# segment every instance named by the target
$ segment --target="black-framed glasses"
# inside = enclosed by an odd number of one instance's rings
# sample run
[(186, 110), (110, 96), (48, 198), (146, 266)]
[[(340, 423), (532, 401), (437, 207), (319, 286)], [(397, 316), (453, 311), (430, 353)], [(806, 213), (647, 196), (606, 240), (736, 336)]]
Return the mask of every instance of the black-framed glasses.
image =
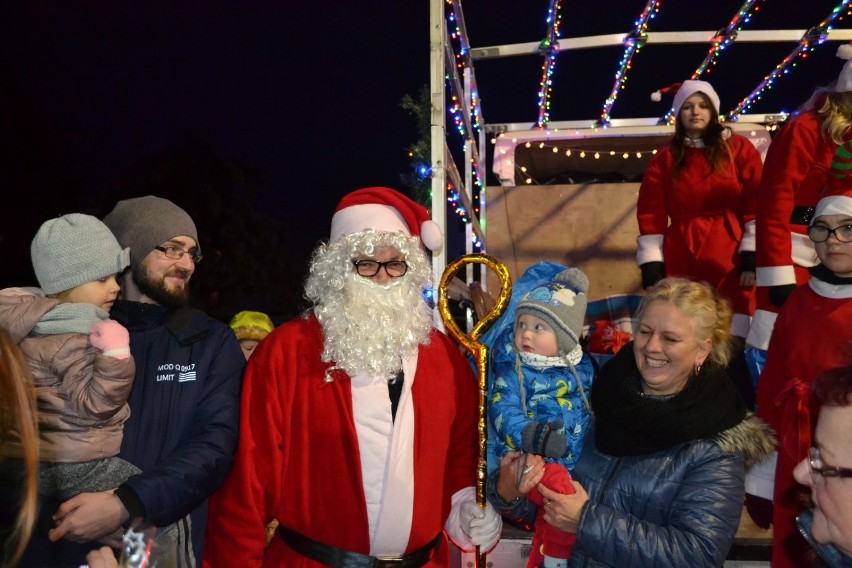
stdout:
[(203, 256), (201, 252), (196, 248), (187, 251), (179, 247), (168, 245), (166, 246), (155, 246), (154, 249), (162, 252), (168, 258), (174, 260), (180, 260), (185, 254), (189, 254), (192, 261), (196, 264), (202, 260)]
[(406, 261), (394, 260), (383, 262), (372, 260), (352, 260), (353, 264), (358, 274), (363, 277), (371, 277), (376, 276), (383, 266), (388, 276), (393, 278), (400, 277), (406, 274), (408, 267)]
[(852, 242), (852, 224), (844, 224), (834, 228), (830, 228), (820, 225), (809, 226), (807, 230), (810, 240), (816, 243), (820, 243), (825, 242), (832, 233), (838, 241), (846, 243)]
[(824, 477), (852, 478), (852, 468), (847, 468), (831, 466), (826, 465), (822, 460), (819, 451), (815, 446), (809, 449), (808, 463), (811, 475), (814, 476), (818, 475)]

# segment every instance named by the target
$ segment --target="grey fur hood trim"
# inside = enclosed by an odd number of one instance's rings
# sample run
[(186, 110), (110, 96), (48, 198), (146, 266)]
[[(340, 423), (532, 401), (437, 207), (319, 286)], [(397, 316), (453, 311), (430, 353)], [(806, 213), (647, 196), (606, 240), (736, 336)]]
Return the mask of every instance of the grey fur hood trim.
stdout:
[(747, 469), (765, 459), (776, 449), (777, 439), (775, 434), (771, 427), (750, 411), (739, 424), (721, 433), (714, 439), (718, 446), (727, 454), (734, 454), (739, 453), (743, 455), (745, 460), (745, 465)]

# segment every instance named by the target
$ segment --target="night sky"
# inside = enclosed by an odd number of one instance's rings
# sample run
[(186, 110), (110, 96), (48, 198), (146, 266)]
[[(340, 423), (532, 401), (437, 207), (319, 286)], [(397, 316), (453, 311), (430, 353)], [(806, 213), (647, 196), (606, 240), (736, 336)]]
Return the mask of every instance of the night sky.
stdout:
[[(327, 234), (332, 210), (342, 194), (370, 184), (401, 187), (400, 176), (411, 168), (404, 149), (417, 140), (416, 121), (398, 104), (405, 94), (415, 95), (429, 80), (429, 8), (427, 0), (377, 0), (325, 2), (35, 2), (6, 3), (0, 23), (0, 181), (7, 201), (0, 214), (0, 286), (29, 284), (28, 243), (41, 221), (72, 210), (104, 214), (112, 207), (116, 181), (150, 157), (177, 149), (200, 148), (251, 173), (252, 182), (241, 185), (237, 196), (250, 207), (278, 221), (297, 263)], [(610, 90), (622, 49), (616, 47), (561, 54), (554, 82), (552, 120), (596, 119)], [(527, 56), (475, 64), (485, 122), (535, 122), (541, 57)], [(656, 116), (668, 110), (648, 99), (653, 90), (688, 77), (701, 60), (708, 46), (648, 46), (637, 55), (625, 89), (611, 112), (614, 118)], [(464, 0), (467, 29), (474, 47), (535, 41), (544, 38), (547, 0)], [(733, 108), (796, 44), (733, 45), (707, 79), (713, 82), (725, 108)], [(790, 111), (802, 103), (814, 87), (832, 82), (843, 63), (834, 56), (836, 42), (818, 48), (756, 106), (753, 112)], [(629, 32), (645, 1), (607, 0), (595, 2), (563, 0), (563, 37)], [(742, 2), (695, 3), (691, 0), (665, 0), (649, 31), (723, 29)], [(766, 0), (748, 29), (808, 28), (829, 14), (838, 1), (785, 2)], [(203, 197), (193, 196), (188, 211), (206, 206)]]

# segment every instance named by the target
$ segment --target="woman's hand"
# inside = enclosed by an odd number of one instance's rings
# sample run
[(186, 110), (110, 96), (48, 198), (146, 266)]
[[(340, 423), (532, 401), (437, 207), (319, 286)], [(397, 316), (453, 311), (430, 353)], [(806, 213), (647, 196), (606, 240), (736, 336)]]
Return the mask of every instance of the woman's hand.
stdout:
[(589, 498), (586, 492), (578, 482), (572, 479), (571, 483), (576, 493), (570, 495), (562, 494), (551, 490), (543, 485), (539, 485), (538, 489), (544, 499), (544, 521), (558, 529), (571, 533), (576, 533), (583, 507)]
[(756, 272), (752, 271), (743, 271), (740, 275), (740, 287), (751, 287), (755, 285), (756, 281)]
[(544, 471), (544, 461), (542, 457), (534, 454), (526, 454), (519, 451), (510, 451), (501, 459), (497, 487), (498, 496), (505, 503), (510, 503), (516, 499), (524, 496), (543, 479)]

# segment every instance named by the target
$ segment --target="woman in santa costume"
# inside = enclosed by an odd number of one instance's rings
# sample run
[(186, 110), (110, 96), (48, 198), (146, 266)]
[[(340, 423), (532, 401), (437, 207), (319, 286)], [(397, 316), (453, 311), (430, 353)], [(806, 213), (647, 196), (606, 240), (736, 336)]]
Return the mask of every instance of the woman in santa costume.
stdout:
[[(762, 164), (760, 154), (749, 140), (734, 133), (719, 122), (720, 100), (712, 85), (704, 81), (688, 80), (663, 90), (669, 92), (677, 88), (672, 106), (676, 114), (675, 133), (670, 143), (652, 159), (644, 175), (638, 196), (637, 215), (639, 229), (637, 262), (642, 272), (642, 286), (647, 288), (666, 276), (677, 276), (706, 282), (715, 288), (731, 303), (733, 311), (732, 334), (739, 339), (738, 353), (742, 353), (754, 306), (754, 238), (755, 196), (761, 177)], [(740, 389), (749, 404), (753, 404), (753, 394), (742, 359), (738, 358), (734, 364), (742, 368)]]
[(753, 381), (757, 382), (766, 359), (766, 352), (779, 309), (795, 287), (804, 284), (811, 278), (808, 269), (818, 263), (813, 244), (808, 238), (806, 229), (813, 218), (814, 208), (827, 182), (832, 159), (840, 146), (850, 139), (852, 118), (852, 45), (841, 45), (837, 56), (848, 60), (843, 66), (834, 88), (819, 88), (800, 112), (788, 121), (774, 138), (767, 152), (761, 185), (758, 190), (756, 266), (757, 305), (747, 339), (746, 355)]
[[(808, 547), (796, 528), (795, 518), (802, 511), (801, 488), (793, 478), (793, 468), (808, 455), (809, 448), (816, 444), (812, 437), (816, 413), (810, 404), (810, 383), (823, 370), (846, 365), (852, 361), (852, 234), (852, 178), (832, 179), (817, 205), (807, 231), (821, 263), (809, 269), (811, 278), (808, 283), (794, 290), (779, 312), (769, 344), (766, 365), (758, 384), (758, 414), (777, 431), (779, 440), (774, 492), (772, 567), (779, 568), (803, 566)], [(852, 149), (847, 145), (840, 148), (840, 155), (848, 154)], [(837, 165), (846, 166), (841, 160)]]
[[(389, 188), (365, 188), (343, 197), (332, 219), (330, 240), (315, 249), (305, 291), (314, 308), (280, 327), (264, 339), (248, 363), (242, 399), (240, 441), (234, 469), (221, 490), (211, 500), (204, 565), (210, 567), (428, 566), (449, 567), (448, 536), (464, 550), (492, 548), (500, 538), (501, 520), (490, 505), (484, 510), (477, 505), (475, 488), (478, 451), (477, 384), (470, 367), (455, 343), (432, 327), (432, 314), (422, 295), (432, 284), (431, 266), (423, 246), (436, 251), (442, 244), (441, 232), (423, 207)], [(268, 547), (265, 526), (275, 519), (280, 524)]]

